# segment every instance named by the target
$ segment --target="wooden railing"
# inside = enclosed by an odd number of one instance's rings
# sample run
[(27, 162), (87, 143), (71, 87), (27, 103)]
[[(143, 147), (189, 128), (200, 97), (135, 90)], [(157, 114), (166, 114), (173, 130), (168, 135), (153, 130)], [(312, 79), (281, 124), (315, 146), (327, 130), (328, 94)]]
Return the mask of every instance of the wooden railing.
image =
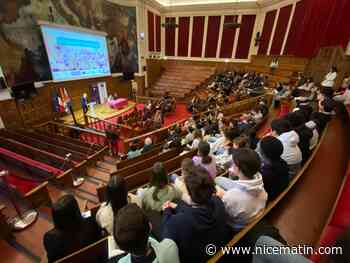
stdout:
[(86, 115), (86, 127), (100, 132), (105, 132), (109, 127), (113, 130), (120, 130), (120, 134), (127, 134), (129, 138), (130, 137), (135, 136), (137, 132), (136, 130), (135, 130), (131, 127), (127, 125), (116, 123), (113, 122), (108, 120), (104, 120), (99, 118), (88, 115)]
[(73, 137), (71, 136), (75, 134), (76, 138), (82, 138), (91, 145), (95, 144), (96, 145), (104, 146), (106, 143), (106, 136), (104, 132), (96, 131), (91, 129), (60, 123), (52, 121), (50, 121), (35, 127), (36, 129), (43, 130), (50, 133), (56, 134), (60, 134), (69, 137)]

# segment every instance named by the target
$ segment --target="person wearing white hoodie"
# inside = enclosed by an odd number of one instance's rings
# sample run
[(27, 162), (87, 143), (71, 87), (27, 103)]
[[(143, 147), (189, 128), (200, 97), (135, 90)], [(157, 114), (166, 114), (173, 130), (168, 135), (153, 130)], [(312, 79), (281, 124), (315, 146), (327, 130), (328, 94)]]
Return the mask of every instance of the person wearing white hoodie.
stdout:
[(282, 159), (285, 160), (288, 165), (290, 178), (293, 178), (301, 167), (302, 159), (302, 154), (298, 144), (300, 140), (298, 134), (293, 130), (291, 130), (289, 122), (285, 119), (276, 119), (271, 122), (272, 135), (281, 141), (283, 145), (283, 152), (281, 156)]
[(230, 177), (236, 176), (239, 180), (234, 180), (230, 178), (218, 177), (215, 180), (216, 184), (224, 190), (217, 193), (223, 200), (228, 217), (228, 223), (235, 231), (241, 229), (251, 222), (253, 219), (263, 211), (266, 205), (268, 195), (265, 190), (261, 174), (259, 172), (261, 165), (261, 160), (256, 152), (248, 148), (242, 148), (237, 150), (236, 154), (233, 157), (233, 164), (230, 170), (231, 172)]

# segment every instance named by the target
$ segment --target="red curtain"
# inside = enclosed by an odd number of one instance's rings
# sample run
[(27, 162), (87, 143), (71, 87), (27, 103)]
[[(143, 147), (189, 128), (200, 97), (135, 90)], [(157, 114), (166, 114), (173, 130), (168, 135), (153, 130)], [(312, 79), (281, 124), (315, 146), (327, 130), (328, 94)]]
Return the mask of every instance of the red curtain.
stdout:
[[(317, 54), (318, 51), (322, 46), (339, 45), (346, 47), (350, 37), (350, 23), (349, 19), (350, 9), (350, 0), (303, 0), (304, 10), (304, 15), (302, 18), (301, 22), (295, 22), (300, 24), (297, 31), (291, 40), (292, 40), (288, 45), (288, 54), (304, 57), (311, 57)], [(293, 19), (297, 19), (295, 15)], [(290, 41), (290, 36), (288, 40)]]
[(154, 16), (152, 12), (148, 11), (148, 35), (149, 51), (151, 51), (151, 52), (155, 51), (154, 46)]
[(208, 19), (208, 25), (206, 43), (205, 57), (215, 58), (217, 50), (219, 35), (220, 28), (221, 16), (209, 16)]
[(258, 53), (259, 55), (263, 55), (267, 54), (269, 44), (273, 27), (276, 14), (277, 10), (273, 10), (266, 13), (263, 29), (261, 36), (261, 40), (259, 46)]
[[(234, 27), (228, 26), (224, 26), (223, 30), (222, 37), (220, 52), (220, 58), (230, 58), (232, 57), (233, 47), (234, 42), (237, 29)], [(238, 16), (225, 16), (224, 23), (231, 23), (235, 21), (237, 21)]]
[(191, 53), (191, 57), (201, 57), (202, 51), (203, 40), (204, 32), (204, 25), (205, 17), (203, 16), (196, 16), (194, 17), (193, 18), (193, 23), (192, 42)]
[(235, 58), (240, 59), (247, 59), (249, 54), (250, 44), (251, 46), (252, 36), (253, 32), (255, 23), (256, 15), (243, 15), (242, 18), (242, 22), (240, 27), (240, 31), (236, 53)]
[(161, 51), (161, 17), (158, 15), (156, 15), (156, 26), (155, 24), (156, 28), (156, 51), (159, 52)]
[(277, 23), (271, 48), (270, 54), (273, 55), (280, 55), (287, 28), (290, 16), (291, 15), (292, 5), (290, 5), (280, 9), (280, 13), (279, 14)]
[[(172, 27), (166, 27), (165, 32), (165, 52), (166, 56), (174, 56), (175, 54), (175, 27), (171, 26)], [(175, 17), (166, 17), (166, 23), (168, 23), (175, 24), (176, 20), (175, 21)]]
[(305, 1), (301, 1), (296, 4), (296, 5), (294, 14), (292, 22), (286, 44), (284, 52), (285, 55), (293, 55), (297, 47), (296, 46), (296, 41), (298, 36), (298, 32), (300, 29), (304, 18), (305, 12)]
[(189, 29), (190, 21), (190, 17), (180, 17), (179, 20), (178, 42), (178, 56), (188, 56), (189, 35)]

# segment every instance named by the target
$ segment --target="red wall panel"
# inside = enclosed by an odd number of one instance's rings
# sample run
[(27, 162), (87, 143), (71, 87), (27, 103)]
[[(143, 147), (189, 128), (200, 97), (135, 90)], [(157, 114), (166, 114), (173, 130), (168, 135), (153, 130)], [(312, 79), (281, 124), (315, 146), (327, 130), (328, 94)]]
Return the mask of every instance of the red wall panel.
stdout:
[(239, 36), (237, 49), (236, 52), (235, 58), (240, 59), (247, 59), (249, 54), (250, 44), (251, 46), (252, 36), (253, 32), (256, 18), (256, 15), (243, 15), (242, 18), (242, 23), (241, 23)]
[(178, 56), (188, 56), (189, 36), (190, 17), (179, 17), (179, 22), (178, 41)]
[(303, 20), (305, 15), (305, 1), (301, 1), (296, 4), (296, 5), (294, 14), (292, 22), (286, 44), (284, 52), (284, 54), (288, 55), (292, 55), (294, 53), (296, 46), (295, 47), (296, 40), (298, 36), (298, 31), (302, 25)]
[(273, 10), (267, 13), (266, 14), (263, 29), (259, 46), (258, 53), (259, 55), (263, 55), (267, 54), (269, 43), (271, 36), (272, 31), (277, 10)]
[[(222, 37), (220, 52), (220, 58), (231, 58), (232, 56), (234, 42), (237, 29), (233, 27), (224, 26), (223, 30)], [(238, 16), (225, 16), (224, 23), (231, 23), (235, 21), (237, 21)]]
[(204, 32), (204, 27), (205, 17), (203, 16), (196, 16), (194, 17), (193, 18), (193, 23), (192, 42), (191, 53), (191, 57), (201, 57), (202, 51), (203, 40)]
[(270, 54), (273, 55), (280, 55), (283, 43), (287, 29), (288, 24), (292, 9), (292, 5), (290, 5), (280, 9), (280, 13), (279, 14), (277, 23), (271, 48)]
[(155, 47), (156, 51), (159, 52), (161, 51), (161, 17), (158, 15), (156, 15), (155, 18), (155, 23), (156, 21), (155, 26), (156, 40)]
[[(165, 52), (166, 56), (174, 56), (175, 54), (175, 27), (166, 27), (165, 32), (165, 43), (166, 41)], [(175, 17), (166, 17), (166, 23), (175, 23), (176, 22)]]
[(221, 16), (209, 16), (208, 19), (208, 25), (206, 43), (205, 57), (215, 58), (217, 50), (218, 44), (219, 35), (220, 27)]
[(267, 13), (266, 14), (264, 24), (263, 31), (261, 35), (261, 39), (258, 52), (259, 55), (266, 55), (269, 47), (269, 44), (273, 27), (273, 26), (275, 19), (277, 10), (273, 10)]
[(155, 50), (154, 47), (154, 14), (152, 12), (148, 11), (148, 37), (149, 51), (153, 52)]

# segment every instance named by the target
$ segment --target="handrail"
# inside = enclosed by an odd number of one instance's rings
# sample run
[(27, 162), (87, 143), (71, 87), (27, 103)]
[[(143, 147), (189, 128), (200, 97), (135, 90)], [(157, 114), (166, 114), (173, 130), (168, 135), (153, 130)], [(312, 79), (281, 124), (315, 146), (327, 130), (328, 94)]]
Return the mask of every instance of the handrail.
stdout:
[[(270, 202), (261, 214), (260, 214), (250, 223), (246, 226), (231, 239), (225, 246), (232, 247), (238, 242), (254, 227), (275, 207), (278, 205), (278, 204), (288, 193), (299, 180), (302, 176), (311, 163), (319, 149), (324, 139), (328, 129), (328, 124), (327, 124), (319, 141), (316, 147), (309, 158), (298, 173), (292, 180), (284, 191), (278, 195), (275, 199)], [(211, 263), (218, 262), (219, 259), (224, 256), (222, 250), (219, 250), (214, 256), (207, 261), (207, 263)]]

